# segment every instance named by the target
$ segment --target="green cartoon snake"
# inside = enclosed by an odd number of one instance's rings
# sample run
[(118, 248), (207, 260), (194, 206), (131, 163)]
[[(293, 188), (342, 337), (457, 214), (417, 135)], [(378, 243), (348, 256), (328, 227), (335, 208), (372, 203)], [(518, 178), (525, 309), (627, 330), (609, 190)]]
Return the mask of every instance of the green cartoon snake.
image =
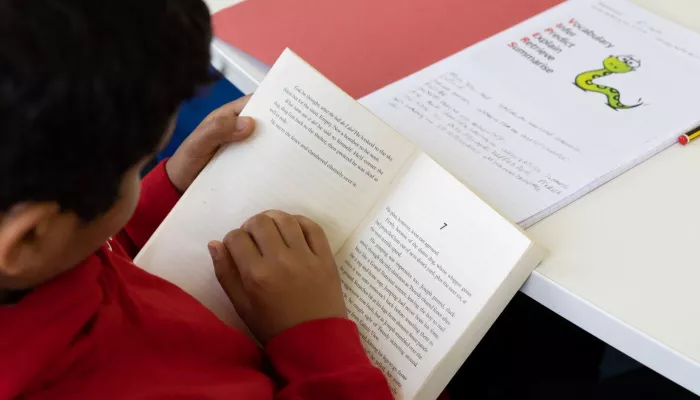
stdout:
[(634, 71), (641, 66), (640, 61), (630, 56), (610, 56), (603, 61), (604, 68), (585, 72), (578, 75), (575, 80), (575, 85), (585, 91), (601, 93), (607, 97), (607, 105), (616, 111), (622, 109), (631, 109), (642, 105), (641, 98), (638, 103), (633, 105), (625, 105), (620, 100), (620, 92), (614, 88), (596, 84), (594, 80), (608, 75), (626, 73)]

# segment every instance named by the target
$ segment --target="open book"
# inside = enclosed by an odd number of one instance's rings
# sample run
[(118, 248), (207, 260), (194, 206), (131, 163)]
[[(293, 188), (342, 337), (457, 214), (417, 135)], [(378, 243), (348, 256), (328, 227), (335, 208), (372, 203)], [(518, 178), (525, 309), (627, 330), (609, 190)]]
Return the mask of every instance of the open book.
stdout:
[(356, 102), (289, 50), (284, 52), (242, 114), (257, 119), (257, 131), (249, 141), (221, 150), (203, 171), (136, 258), (136, 264), (182, 287), (226, 322), (246, 330), (215, 278), (206, 245), (209, 240), (219, 239), (253, 215), (271, 208), (311, 217), (323, 226), (336, 256), (349, 315), (357, 324), (369, 357), (384, 371), (398, 399), (435, 399), (541, 259), (543, 253), (518, 229), (410, 142)]

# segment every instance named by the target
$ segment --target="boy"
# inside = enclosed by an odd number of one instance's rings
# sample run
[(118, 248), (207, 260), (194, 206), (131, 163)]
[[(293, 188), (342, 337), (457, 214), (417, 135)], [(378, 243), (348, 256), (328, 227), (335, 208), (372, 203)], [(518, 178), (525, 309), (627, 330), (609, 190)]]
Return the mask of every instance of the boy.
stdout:
[(253, 132), (254, 121), (237, 116), (247, 99), (225, 106), (208, 117), (170, 160), (157, 166), (143, 181), (139, 198), (139, 172), (172, 133), (177, 105), (211, 80), (208, 70), (211, 33), (208, 11), (201, 0), (0, 0), (0, 170), (2, 187), (0, 207), (0, 399), (187, 398), (234, 399), (391, 399), (386, 380), (364, 354), (355, 325), (347, 319), (338, 274), (323, 229), (308, 219), (273, 210), (254, 217), (220, 241), (209, 245), (218, 279), (265, 350), (260, 349), (241, 333), (224, 325), (195, 300), (172, 285), (135, 267), (131, 259), (220, 146), (243, 140)]

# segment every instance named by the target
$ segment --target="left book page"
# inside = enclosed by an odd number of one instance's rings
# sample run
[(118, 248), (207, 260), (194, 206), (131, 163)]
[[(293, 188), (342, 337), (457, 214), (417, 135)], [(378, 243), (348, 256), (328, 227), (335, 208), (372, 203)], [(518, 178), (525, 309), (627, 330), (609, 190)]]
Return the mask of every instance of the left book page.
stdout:
[(228, 324), (244, 328), (233, 307), (216, 280), (207, 247), (209, 240), (221, 240), (227, 232), (238, 227), (251, 216), (269, 209), (280, 209), (290, 213), (306, 215), (322, 225), (335, 253), (339, 249), (385, 192), (404, 164), (416, 150), (413, 145), (375, 117), (288, 49), (279, 59), (241, 114), (255, 118), (257, 125), (252, 138), (246, 142), (231, 146), (219, 152), (190, 187), (170, 214), (137, 256), (135, 264), (175, 284), (195, 297)]

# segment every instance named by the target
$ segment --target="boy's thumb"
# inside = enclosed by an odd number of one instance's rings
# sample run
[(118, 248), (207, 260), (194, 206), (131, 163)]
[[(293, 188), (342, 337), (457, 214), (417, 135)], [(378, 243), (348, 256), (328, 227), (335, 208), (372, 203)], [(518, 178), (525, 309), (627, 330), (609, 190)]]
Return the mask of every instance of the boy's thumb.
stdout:
[(219, 116), (211, 121), (209, 125), (205, 127), (206, 131), (205, 134), (209, 140), (217, 141), (221, 143), (226, 143), (239, 141), (247, 138), (253, 131), (255, 127), (255, 122), (253, 118), (245, 116)]
[(242, 140), (248, 137), (253, 131), (255, 126), (255, 122), (253, 118), (245, 116), (239, 116), (234, 118), (235, 122), (232, 130), (229, 132), (232, 138), (232, 141), (237, 141)]
[(188, 137), (181, 147), (187, 154), (191, 158), (198, 158), (209, 157), (223, 145), (244, 140), (251, 135), (255, 127), (255, 121), (249, 117), (225, 116), (227, 117), (218, 117), (203, 123)]
[(212, 259), (216, 277), (221, 286), (238, 312), (243, 317), (246, 312), (249, 308), (248, 300), (244, 290), (238, 268), (225, 245), (217, 241), (213, 241), (208, 244), (208, 248)]

